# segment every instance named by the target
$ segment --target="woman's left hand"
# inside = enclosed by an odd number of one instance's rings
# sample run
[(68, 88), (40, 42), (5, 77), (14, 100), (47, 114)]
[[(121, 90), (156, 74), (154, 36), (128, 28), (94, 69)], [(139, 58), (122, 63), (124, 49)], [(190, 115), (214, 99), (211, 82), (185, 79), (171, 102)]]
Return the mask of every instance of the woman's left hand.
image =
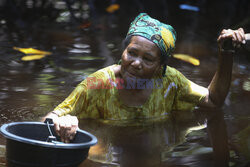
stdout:
[(62, 116), (55, 120), (53, 120), (54, 122), (55, 130), (58, 136), (59, 135), (61, 137), (61, 141), (67, 143), (69, 143), (75, 136), (76, 132), (78, 128), (78, 120), (76, 116), (66, 115), (67, 116)]
[(54, 124), (54, 128), (57, 135), (61, 137), (61, 141), (67, 143), (74, 139), (76, 133), (78, 128), (78, 122), (79, 122), (76, 116), (74, 116), (68, 115), (59, 117), (59, 116), (52, 112), (51, 112), (45, 116), (42, 120), (43, 123), (45, 119), (48, 118), (52, 119)]
[(217, 40), (219, 47), (220, 51), (224, 51), (227, 49), (223, 48), (225, 41), (229, 40), (233, 41), (232, 42), (233, 49), (232, 47), (231, 50), (237, 48), (241, 48), (239, 47), (243, 46), (241, 45), (246, 43), (245, 34), (243, 28), (240, 28), (236, 30), (228, 29), (223, 29)]

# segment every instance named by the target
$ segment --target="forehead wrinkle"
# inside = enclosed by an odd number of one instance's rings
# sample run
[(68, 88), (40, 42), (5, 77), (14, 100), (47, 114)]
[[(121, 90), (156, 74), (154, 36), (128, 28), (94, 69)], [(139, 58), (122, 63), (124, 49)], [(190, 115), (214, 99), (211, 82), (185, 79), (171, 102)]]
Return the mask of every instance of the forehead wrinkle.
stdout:
[(133, 46), (129, 46), (128, 48), (129, 50), (133, 50), (137, 52), (143, 52), (143, 55), (152, 57), (152, 58), (157, 56), (153, 56), (155, 55), (151, 52), (153, 51), (149, 49), (148, 51), (147, 51), (143, 49), (141, 49), (141, 47), (137, 45), (138, 46), (137, 48), (134, 44)]
[(155, 50), (157, 54), (157, 56), (160, 52), (160, 50), (156, 44), (149, 40), (143, 37), (137, 36), (133, 36), (131, 39), (131, 41), (129, 45), (128, 46), (129, 49), (135, 49), (137, 51), (143, 51), (145, 55), (148, 55), (152, 57), (156, 57), (154, 55), (154, 51), (152, 50)]

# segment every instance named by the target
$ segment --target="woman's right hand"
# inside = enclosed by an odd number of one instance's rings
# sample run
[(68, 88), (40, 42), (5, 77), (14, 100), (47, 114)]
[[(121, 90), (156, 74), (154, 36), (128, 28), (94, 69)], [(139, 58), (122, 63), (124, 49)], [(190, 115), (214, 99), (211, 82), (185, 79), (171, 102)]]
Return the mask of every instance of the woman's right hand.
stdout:
[(247, 43), (246, 42), (246, 39), (245, 34), (243, 28), (240, 28), (236, 30), (228, 29), (223, 29), (217, 40), (219, 47), (220, 50), (224, 50), (223, 46), (226, 40), (232, 40), (232, 46), (234, 47), (230, 49), (240, 48), (243, 44)]
[(60, 117), (53, 113), (49, 113), (46, 117), (45, 115), (44, 121), (47, 118), (51, 118), (53, 120), (55, 131), (57, 134), (57, 135), (61, 137), (61, 141), (67, 143), (74, 139), (76, 132), (78, 128), (78, 122), (79, 122), (76, 116), (66, 115), (67, 116), (62, 116)]

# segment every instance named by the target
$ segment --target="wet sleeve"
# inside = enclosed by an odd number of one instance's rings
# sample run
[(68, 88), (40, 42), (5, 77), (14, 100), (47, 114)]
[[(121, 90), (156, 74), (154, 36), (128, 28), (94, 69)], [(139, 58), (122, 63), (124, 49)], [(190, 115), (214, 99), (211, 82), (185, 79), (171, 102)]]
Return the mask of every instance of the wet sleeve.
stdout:
[(84, 111), (86, 108), (87, 100), (86, 96), (87, 92), (87, 88), (85, 83), (84, 85), (84, 81), (78, 85), (64, 101), (55, 108), (53, 112), (57, 113), (59, 116), (63, 116), (67, 114), (77, 115), (81, 112), (85, 112)]
[(193, 82), (187, 79), (183, 74), (178, 71), (176, 71), (176, 75), (175, 79), (174, 79), (177, 86), (177, 90), (173, 106), (174, 111), (175, 110), (193, 110), (196, 105), (203, 101), (206, 96), (208, 92), (207, 88), (201, 86), (196, 84)]
[(103, 70), (99, 70), (89, 76), (77, 86), (67, 98), (60, 104), (55, 108), (53, 112), (57, 113), (60, 117), (61, 116), (68, 114), (75, 115), (79, 117), (80, 118), (100, 118), (102, 114), (100, 110), (97, 106), (103, 106), (104, 102), (103, 98), (105, 93), (106, 92), (100, 88), (102, 87), (104, 82), (100, 82), (106, 79)]

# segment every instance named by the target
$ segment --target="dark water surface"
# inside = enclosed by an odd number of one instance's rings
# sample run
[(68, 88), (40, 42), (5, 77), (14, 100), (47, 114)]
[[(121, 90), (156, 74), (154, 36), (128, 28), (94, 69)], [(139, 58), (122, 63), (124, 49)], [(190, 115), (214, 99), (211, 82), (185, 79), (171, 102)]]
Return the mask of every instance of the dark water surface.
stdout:
[[(76, 2), (76, 18), (72, 17), (62, 1), (54, 1), (51, 6), (46, 6), (42, 9), (29, 7), (17, 8), (19, 3), (6, 5), (2, 0), (0, 4), (0, 124), (16, 121), (38, 121), (69, 95), (76, 85), (92, 72), (117, 62), (121, 56), (122, 41), (126, 34), (129, 24), (138, 13), (143, 11), (164, 22), (171, 24), (177, 30), (177, 40), (175, 53), (188, 54), (199, 59), (201, 63), (199, 67), (171, 58), (169, 65), (175, 67), (191, 80), (207, 87), (216, 69), (217, 61), (217, 47), (216, 40), (219, 33), (223, 28), (234, 28), (243, 27), (246, 32), (250, 32), (250, 10), (248, 1), (194, 1), (167, 1), (161, 0), (153, 1), (118, 1), (120, 9), (112, 14), (105, 12), (108, 2), (92, 1), (88, 3), (83, 2), (81, 10), (81, 17), (77, 17), (78, 8)], [(224, 107), (219, 111), (214, 111), (203, 109), (198, 109), (192, 113), (179, 113), (172, 120), (137, 120), (133, 122), (111, 122), (92, 120), (80, 120), (80, 128), (89, 131), (98, 137), (99, 144), (91, 148), (88, 160), (82, 163), (80, 167), (90, 167), (123, 166), (127, 167), (140, 166), (162, 166), (166, 167), (207, 166), (240, 166), (244, 167), (249, 166), (250, 158), (250, 62), (250, 53), (242, 49), (235, 58), (231, 88)], [(42, 59), (33, 61), (22, 61), (23, 53), (13, 50), (13, 47), (31, 47), (53, 53)], [(198, 11), (179, 9), (182, 4), (195, 6)], [(0, 137), (1, 150), (4, 150), (5, 139)], [(4, 164), (4, 156), (1, 152), (0, 161)], [(189, 129), (201, 125), (198, 129)]]

